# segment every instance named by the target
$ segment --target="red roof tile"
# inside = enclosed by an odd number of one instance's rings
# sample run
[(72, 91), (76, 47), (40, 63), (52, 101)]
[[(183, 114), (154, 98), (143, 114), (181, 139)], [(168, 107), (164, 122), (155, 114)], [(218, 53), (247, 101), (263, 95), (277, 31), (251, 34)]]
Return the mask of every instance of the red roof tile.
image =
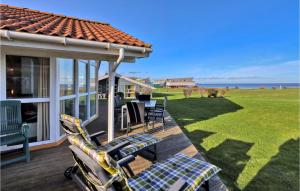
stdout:
[(35, 34), (41, 34), (53, 36), (61, 36), (70, 38), (87, 40), (112, 43), (142, 47), (146, 47), (150, 48), (151, 44), (147, 44), (142, 41), (111, 26), (109, 24), (66, 16), (23, 8), (15, 7), (7, 5), (0, 4), (0, 29), (1, 29), (19, 32), (25, 32)]

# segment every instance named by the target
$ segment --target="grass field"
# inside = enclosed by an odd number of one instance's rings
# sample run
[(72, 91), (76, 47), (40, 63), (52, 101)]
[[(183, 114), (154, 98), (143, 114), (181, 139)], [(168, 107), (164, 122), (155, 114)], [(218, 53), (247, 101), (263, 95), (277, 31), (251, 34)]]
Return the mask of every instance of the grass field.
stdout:
[(189, 98), (184, 98), (181, 90), (175, 90), (157, 89), (154, 97), (161, 100), (163, 95), (168, 95), (168, 100), (167, 110), (177, 122), (198, 149), (212, 163), (222, 168), (221, 177), (226, 185), (232, 190), (290, 190), (299, 191), (299, 186), (299, 93), (299, 89), (273, 90), (262, 89), (256, 90), (229, 90), (224, 98), (200, 98), (200, 94), (195, 93)]

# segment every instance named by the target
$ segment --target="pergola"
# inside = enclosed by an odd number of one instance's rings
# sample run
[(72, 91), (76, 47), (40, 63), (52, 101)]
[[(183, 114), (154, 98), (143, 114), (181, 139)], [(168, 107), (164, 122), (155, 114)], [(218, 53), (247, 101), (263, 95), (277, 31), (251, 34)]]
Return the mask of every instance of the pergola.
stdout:
[[(43, 57), (48, 57), (50, 60), (50, 94), (49, 98), (50, 108), (50, 118), (51, 128), (57, 129), (59, 114), (59, 89), (57, 73), (57, 58), (71, 58), (75, 60), (81, 59), (94, 60), (98, 60), (97, 71), (100, 69), (101, 61), (107, 61), (109, 64), (109, 85), (108, 108), (108, 140), (111, 141), (114, 137), (114, 91), (116, 71), (119, 65), (124, 62), (133, 63), (138, 58), (148, 57), (152, 51), (151, 46), (105, 23), (70, 17), (32, 10), (4, 5), (1, 5), (1, 21), (0, 28), (1, 44), (0, 87), (1, 91), (0, 96), (1, 100), (6, 99), (6, 70), (6, 55), (38, 56)], [(57, 141), (59, 136), (56, 131), (52, 137), (52, 141)], [(98, 74), (96, 81), (98, 83)]]

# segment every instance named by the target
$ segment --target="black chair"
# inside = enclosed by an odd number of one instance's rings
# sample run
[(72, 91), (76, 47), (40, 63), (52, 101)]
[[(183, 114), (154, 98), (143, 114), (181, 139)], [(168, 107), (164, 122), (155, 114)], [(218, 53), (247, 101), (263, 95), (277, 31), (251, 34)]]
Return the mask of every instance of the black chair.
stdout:
[(156, 121), (157, 119), (161, 119), (163, 124), (163, 130), (164, 132), (164, 128), (165, 122), (164, 115), (167, 104), (167, 97), (164, 97), (164, 100), (163, 104), (156, 104), (155, 109), (151, 109), (147, 111), (147, 117), (152, 119), (154, 119), (153, 124), (154, 127), (154, 121)]
[(150, 101), (151, 97), (150, 95), (139, 95), (138, 98), (139, 101)]
[(122, 98), (118, 95), (114, 97), (114, 102), (115, 106), (114, 104), (115, 116), (115, 121), (116, 123), (121, 115), (122, 109)]
[(127, 135), (132, 127), (140, 125), (144, 125), (144, 131), (148, 130), (147, 129), (148, 124), (148, 120), (147, 116), (145, 112), (145, 104), (142, 102), (127, 102)]

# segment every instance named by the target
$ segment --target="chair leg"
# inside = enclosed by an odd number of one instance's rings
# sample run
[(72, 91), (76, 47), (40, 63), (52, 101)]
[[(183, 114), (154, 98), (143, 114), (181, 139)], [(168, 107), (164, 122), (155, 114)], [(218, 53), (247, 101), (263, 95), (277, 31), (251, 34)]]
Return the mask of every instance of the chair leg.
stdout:
[(154, 161), (157, 161), (157, 146), (158, 145), (154, 144)]
[(127, 123), (126, 135), (128, 136), (128, 134), (130, 130), (130, 125)]
[(162, 117), (163, 125), (162, 123), (163, 127), (163, 131), (165, 131), (165, 121), (164, 116)]
[(25, 141), (23, 144), (23, 148), (26, 160), (26, 162), (29, 162), (30, 160), (30, 156), (29, 143), (28, 136), (27, 138), (26, 136)]
[(209, 181), (208, 180), (204, 182), (203, 187), (206, 191), (209, 191)]
[[(123, 167), (128, 171), (128, 172), (131, 178), (132, 177), (134, 176), (134, 174), (132, 170), (129, 165), (127, 165)], [(128, 175), (127, 176), (128, 178)]]

